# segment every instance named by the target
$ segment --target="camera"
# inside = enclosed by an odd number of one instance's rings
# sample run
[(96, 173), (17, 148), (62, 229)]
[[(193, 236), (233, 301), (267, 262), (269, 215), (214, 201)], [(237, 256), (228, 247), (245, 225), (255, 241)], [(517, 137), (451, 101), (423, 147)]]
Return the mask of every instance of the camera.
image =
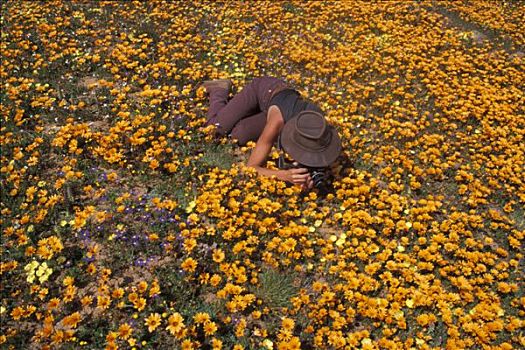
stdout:
[(281, 154), (278, 159), (277, 165), (279, 169), (303, 168), (307, 169), (313, 182), (314, 187), (317, 189), (320, 196), (326, 196), (332, 189), (332, 178), (331, 173), (329, 167), (310, 167), (302, 164), (294, 163), (290, 161), (286, 160), (283, 154)]
[(288, 159), (282, 151), (280, 137), (277, 143), (280, 151), (281, 151), (277, 160), (277, 167), (280, 169), (306, 168), (311, 177), (315, 187), (321, 196), (326, 196), (332, 189), (332, 175), (329, 167), (313, 167), (294, 162), (293, 159)]
[(304, 167), (307, 168), (312, 179), (314, 187), (319, 191), (319, 194), (323, 196), (329, 193), (331, 189), (331, 178), (330, 173), (328, 168), (310, 167)]

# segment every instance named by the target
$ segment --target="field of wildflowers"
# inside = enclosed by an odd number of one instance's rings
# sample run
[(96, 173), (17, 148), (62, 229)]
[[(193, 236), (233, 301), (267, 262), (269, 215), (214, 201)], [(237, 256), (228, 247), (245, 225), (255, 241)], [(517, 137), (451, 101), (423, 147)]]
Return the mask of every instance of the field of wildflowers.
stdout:
[[(425, 1), (343, 2), (185, 2), (3, 1), (1, 11), (1, 176), (0, 349), (523, 349), (525, 345), (524, 241), (525, 231), (525, 112), (524, 85), (525, 3), (518, 1)], [(344, 153), (334, 166), (334, 192), (323, 199), (277, 180), (259, 177), (243, 165), (253, 144), (240, 148), (228, 139), (215, 140), (204, 126), (207, 101), (201, 82), (205, 79), (232, 78), (236, 89), (262, 74), (284, 78), (323, 109), (343, 139)], [(270, 167), (278, 152), (271, 152)]]

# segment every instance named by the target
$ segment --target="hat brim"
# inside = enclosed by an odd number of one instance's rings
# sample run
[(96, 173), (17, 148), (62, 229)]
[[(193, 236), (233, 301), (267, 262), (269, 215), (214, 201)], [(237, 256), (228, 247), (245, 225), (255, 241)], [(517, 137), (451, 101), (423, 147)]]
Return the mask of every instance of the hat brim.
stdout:
[(297, 120), (297, 116), (287, 122), (284, 126), (280, 134), (281, 144), (285, 152), (289, 154), (294, 160), (303, 165), (311, 167), (327, 167), (336, 160), (341, 153), (342, 149), (341, 141), (335, 128), (331, 125), (327, 125), (327, 129), (331, 134), (331, 141), (326, 147), (318, 150), (307, 149), (300, 145), (294, 142), (292, 135), (294, 131)]

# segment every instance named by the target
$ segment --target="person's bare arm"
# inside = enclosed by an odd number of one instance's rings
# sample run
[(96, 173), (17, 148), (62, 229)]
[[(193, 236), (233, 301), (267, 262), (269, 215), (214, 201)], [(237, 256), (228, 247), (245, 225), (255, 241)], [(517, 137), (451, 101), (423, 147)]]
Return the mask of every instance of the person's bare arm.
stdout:
[(255, 146), (247, 162), (247, 166), (250, 167), (255, 168), (260, 175), (267, 176), (276, 176), (278, 179), (301, 185), (306, 188), (311, 188), (310, 184), (311, 180), (307, 169), (303, 168), (284, 170), (273, 170), (262, 166), (265, 161), (284, 124), (284, 122), (279, 110), (271, 107), (268, 113), (268, 117), (266, 125)]

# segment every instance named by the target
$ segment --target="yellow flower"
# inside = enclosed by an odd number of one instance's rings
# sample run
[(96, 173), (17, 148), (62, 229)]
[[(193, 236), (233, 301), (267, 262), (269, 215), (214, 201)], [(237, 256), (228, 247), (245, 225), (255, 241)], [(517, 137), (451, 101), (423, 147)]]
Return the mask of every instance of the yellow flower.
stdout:
[(215, 322), (210, 321), (206, 321), (204, 324), (204, 331), (207, 336), (213, 335), (217, 330), (217, 326), (216, 326)]
[(214, 262), (219, 263), (221, 263), (224, 259), (225, 255), (223, 251), (220, 249), (215, 249), (213, 252), (212, 257)]
[(161, 323), (161, 318), (160, 314), (156, 313), (154, 313), (149, 316), (148, 316), (145, 321), (145, 325), (148, 326), (148, 330), (149, 332), (153, 332)]
[(109, 297), (105, 296), (99, 296), (101, 295), (97, 296), (97, 308), (104, 309), (108, 309), (111, 303), (111, 299)]
[(93, 297), (88, 295), (89, 296), (84, 296), (81, 300), (81, 304), (84, 306), (88, 306), (92, 303), (93, 299)]
[(145, 308), (146, 304), (146, 299), (141, 297), (139, 297), (133, 304), (135, 308), (139, 311), (141, 311)]
[(81, 319), (81, 316), (79, 312), (76, 312), (68, 316), (63, 319), (62, 324), (66, 327), (72, 328), (76, 328)]
[(160, 286), (156, 278), (151, 284), (150, 290), (149, 292), (149, 296), (151, 297), (159, 294), (160, 292)]
[(212, 349), (215, 350), (221, 350), (223, 345), (222, 341), (218, 339), (214, 338), (213, 337), (211, 344), (212, 342)]
[(196, 201), (194, 200), (190, 202), (186, 208), (186, 213), (188, 213), (188, 214), (192, 212), (196, 205)]
[(200, 312), (196, 314), (195, 314), (193, 318), (195, 322), (195, 323), (199, 324), (204, 323), (210, 321), (210, 315), (204, 312)]
[(185, 327), (184, 323), (183, 322), (183, 318), (179, 313), (175, 312), (168, 318), (168, 325), (166, 328), (170, 333), (171, 334), (175, 336), (181, 333), (181, 332)]
[(48, 303), (47, 308), (50, 312), (51, 311), (57, 308), (60, 304), (60, 299), (56, 298), (52, 298)]
[(127, 339), (131, 336), (133, 330), (129, 324), (127, 323), (123, 323), (125, 324), (121, 324), (118, 329), (118, 333), (121, 338), (126, 340)]
[(66, 286), (73, 285), (74, 283), (74, 278), (70, 276), (66, 276), (63, 281), (63, 285)]
[(138, 289), (139, 293), (143, 293), (147, 290), (148, 286), (148, 283), (145, 281), (140, 281), (138, 284)]
[(181, 264), (181, 268), (186, 271), (189, 272), (194, 272), (197, 266), (197, 263), (193, 258), (189, 257)]
[(215, 274), (213, 275), (212, 275), (209, 281), (211, 285), (215, 287), (218, 286), (222, 279), (220, 275)]
[(273, 342), (269, 339), (265, 339), (262, 343), (263, 346), (267, 349), (273, 349)]

